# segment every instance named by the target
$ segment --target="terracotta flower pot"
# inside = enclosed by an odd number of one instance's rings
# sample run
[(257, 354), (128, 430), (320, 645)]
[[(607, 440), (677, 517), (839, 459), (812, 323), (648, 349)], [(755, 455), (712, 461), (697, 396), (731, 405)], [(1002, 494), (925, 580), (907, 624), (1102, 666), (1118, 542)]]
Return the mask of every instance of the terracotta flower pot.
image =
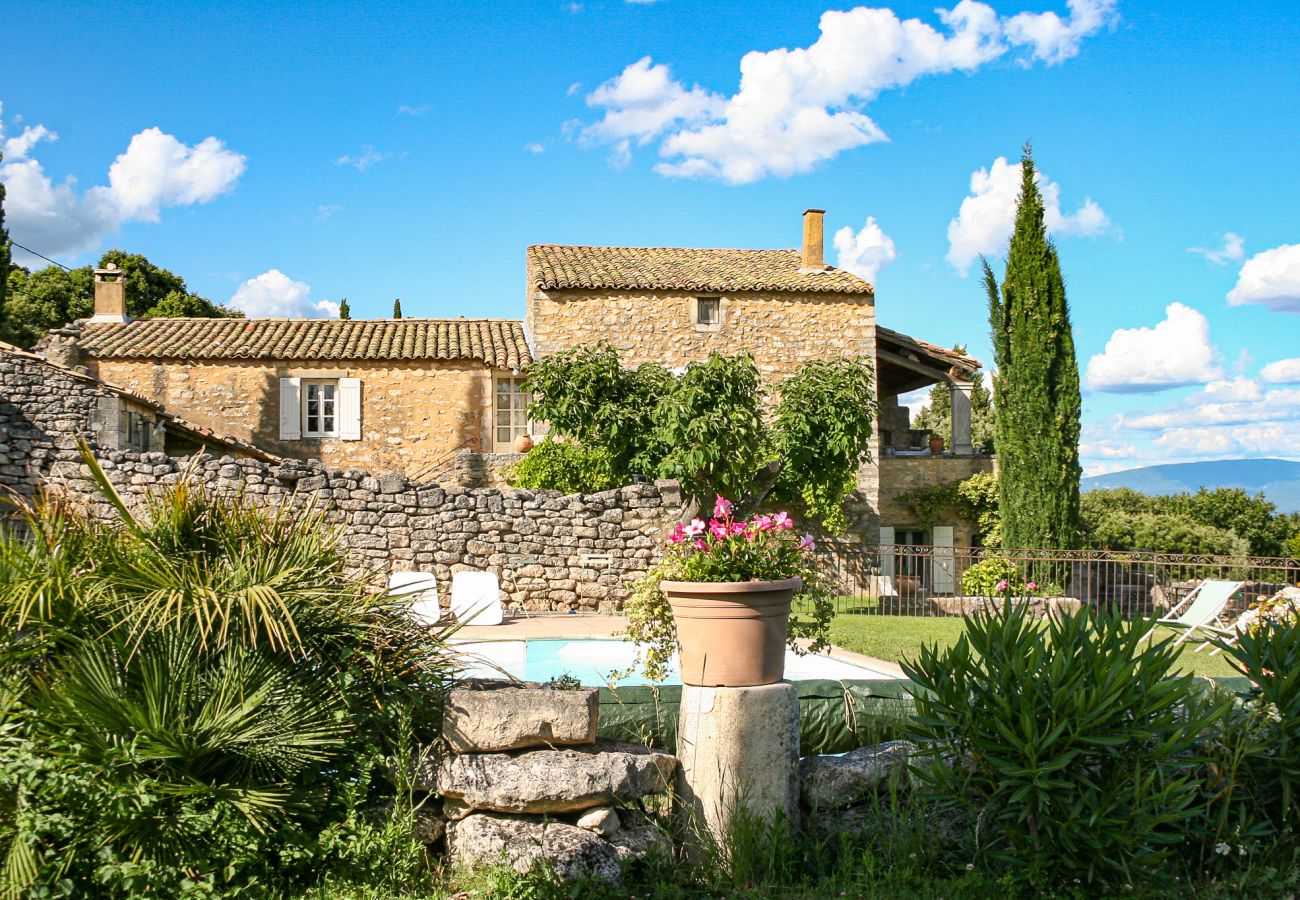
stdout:
[(934, 436), (929, 439), (929, 448), (932, 454), (938, 454), (943, 452), (945, 446), (945, 442), (943, 438), (939, 436)]
[(535, 445), (532, 439), (528, 434), (520, 434), (514, 439), (513, 446), (514, 451), (521, 454), (526, 453)]
[(699, 686), (747, 687), (779, 682), (783, 679), (788, 620), (793, 595), (803, 585), (800, 578), (776, 581), (711, 583), (664, 581), (660, 585), (671, 606), (678, 636), (681, 675), (684, 684)]

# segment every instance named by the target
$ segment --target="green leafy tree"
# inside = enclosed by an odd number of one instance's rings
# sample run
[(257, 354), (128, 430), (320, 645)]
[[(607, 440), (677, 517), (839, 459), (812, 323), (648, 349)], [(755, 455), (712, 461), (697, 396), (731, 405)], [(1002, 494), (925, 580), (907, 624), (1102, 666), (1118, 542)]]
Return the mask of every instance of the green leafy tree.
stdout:
[[(971, 438), (973, 446), (986, 452), (991, 452), (994, 446), (995, 428), (992, 394), (984, 383), (982, 370), (977, 370), (970, 374), (972, 381), (971, 404)], [(914, 428), (928, 429), (945, 439), (949, 446), (953, 446), (950, 387), (945, 383), (935, 384), (929, 393), (927, 406), (915, 417)], [(954, 345), (954, 351), (964, 355), (968, 352), (964, 344)]]
[(351, 320), (350, 307), (347, 298), (343, 298), (340, 302), (339, 311), (339, 320)]
[(1078, 457), (1081, 400), (1077, 364), (1064, 282), (1056, 249), (1047, 236), (1042, 198), (1036, 183), (1034, 164), (1028, 144), (1022, 159), (1022, 183), (1003, 281), (1000, 288), (987, 259), (983, 264), (998, 377), (995, 382), (996, 446), (999, 455), (1003, 546), (1066, 549), (1077, 546), (1080, 524), (1080, 468)]
[(504, 474), (509, 483), (517, 487), (534, 490), (558, 490), (566, 494), (593, 493), (617, 487), (619, 483), (612, 471), (608, 454), (602, 448), (583, 445), (575, 441), (548, 439), (536, 445), (517, 463), (507, 468)]
[(403, 318), (400, 298), (394, 300), (392, 319), (399, 319)]
[[(11, 245), (9, 237), (4, 221), (4, 204), (6, 193), (4, 184), (0, 182), (0, 324), (4, 319), (7, 279), (11, 263)], [(3, 162), (3, 153), (0, 153), (0, 162)]]

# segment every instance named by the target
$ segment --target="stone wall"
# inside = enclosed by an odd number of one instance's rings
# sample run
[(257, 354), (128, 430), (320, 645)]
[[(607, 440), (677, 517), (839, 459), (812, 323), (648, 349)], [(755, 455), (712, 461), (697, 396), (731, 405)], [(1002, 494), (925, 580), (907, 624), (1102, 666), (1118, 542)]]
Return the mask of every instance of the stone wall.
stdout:
[[(679, 515), (682, 493), (675, 482), (630, 486), (597, 494), (564, 496), (556, 492), (445, 487), (427, 483), (415, 484), (399, 473), (378, 477), (290, 459), (278, 465), (253, 459), (205, 456), (197, 459), (195, 478), (217, 493), (239, 494), (268, 504), (313, 502), (330, 525), (339, 529), (353, 566), (379, 586), (392, 571), (424, 571), (436, 574), (445, 607), (452, 573), (463, 570), (493, 571), (499, 575), (506, 607), (534, 610), (617, 610), (626, 596), (625, 585), (642, 575), (657, 557), (661, 539)], [(120, 451), (103, 454), (103, 465), (110, 479), (131, 503), (140, 503), (150, 491), (178, 480), (189, 461), (155, 453), (138, 454)], [(113, 509), (98, 498), (86, 467), (79, 462), (59, 462), (50, 474), (51, 485), (81, 500), (96, 516), (111, 520)]]
[[(457, 449), (491, 450), (489, 426), (492, 397), (492, 371), (478, 361), (324, 363), (95, 359), (83, 360), (91, 372), (198, 424), (251, 443), (275, 455), (301, 459), (318, 458), (330, 466), (353, 467), (373, 472), (399, 472), (413, 478), (429, 479), (450, 466)], [(326, 438), (279, 439), (279, 379), (283, 377), (320, 378), (354, 377), (361, 380), (362, 438), (354, 441)]]
[[(901, 497), (915, 488), (933, 486), (963, 480), (979, 472), (993, 472), (995, 467), (994, 457), (939, 455), (935, 456), (884, 456), (878, 460), (878, 511), (881, 525), (903, 528), (924, 528), (924, 524), (919, 522)], [(954, 512), (950, 520), (942, 520), (930, 524), (949, 525), (954, 527), (954, 541), (957, 546), (970, 546), (974, 531), (973, 523), (959, 520)]]
[[(661, 291), (621, 292), (583, 290), (537, 291), (529, 295), (526, 323), (537, 357), (579, 345), (607, 339), (619, 349), (622, 362), (630, 367), (649, 362), (675, 367), (707, 358), (711, 350), (729, 354), (745, 349), (752, 353), (765, 378), (775, 381), (788, 377), (805, 361), (839, 355), (875, 357), (875, 299), (869, 294), (769, 292), (698, 293)], [(698, 295), (721, 297), (722, 322), (717, 326), (697, 326), (693, 320), (693, 302)]]

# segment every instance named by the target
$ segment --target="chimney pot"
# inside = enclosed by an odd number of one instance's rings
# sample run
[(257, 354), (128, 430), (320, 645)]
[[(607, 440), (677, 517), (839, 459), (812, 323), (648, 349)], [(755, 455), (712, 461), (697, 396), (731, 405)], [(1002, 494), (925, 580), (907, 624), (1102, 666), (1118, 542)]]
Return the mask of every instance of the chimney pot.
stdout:
[(107, 266), (94, 270), (94, 314), (90, 322), (123, 323), (129, 321), (126, 311), (125, 284), (124, 271), (120, 270), (115, 264), (110, 262)]
[(808, 274), (826, 271), (827, 267), (824, 259), (823, 234), (823, 222), (825, 210), (819, 209), (807, 209), (803, 215), (803, 237), (800, 273)]

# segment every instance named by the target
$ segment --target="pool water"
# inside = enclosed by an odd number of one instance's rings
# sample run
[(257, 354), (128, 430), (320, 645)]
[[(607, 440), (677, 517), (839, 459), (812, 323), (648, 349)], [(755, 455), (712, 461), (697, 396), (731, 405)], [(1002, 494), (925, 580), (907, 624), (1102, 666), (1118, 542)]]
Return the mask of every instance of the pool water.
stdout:
[[(621, 685), (681, 684), (676, 655), (670, 660), (667, 678), (657, 682), (647, 680), (638, 669), (625, 677), (611, 679), (611, 673), (627, 670), (636, 664), (637, 645), (617, 639), (532, 639), (524, 641), (461, 641), (456, 643), (464, 656), (463, 677), (501, 677), (503, 673), (526, 681), (545, 682), (562, 675), (572, 676), (585, 685), (600, 686), (615, 680)], [(867, 680), (895, 678), (899, 676), (821, 654), (798, 655), (787, 649), (785, 679), (793, 681), (819, 679), (848, 680)]]

